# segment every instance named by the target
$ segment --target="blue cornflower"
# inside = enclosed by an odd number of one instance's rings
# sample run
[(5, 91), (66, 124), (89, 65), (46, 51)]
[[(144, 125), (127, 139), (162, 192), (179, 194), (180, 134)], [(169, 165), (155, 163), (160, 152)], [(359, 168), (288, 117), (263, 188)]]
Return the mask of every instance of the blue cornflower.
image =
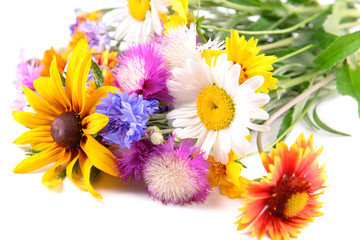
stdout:
[(109, 92), (106, 98), (101, 98), (102, 102), (96, 106), (96, 112), (106, 115), (109, 119), (109, 121), (105, 128), (100, 133), (104, 140), (109, 142), (119, 144), (120, 146), (130, 148), (131, 141), (139, 141), (144, 134), (147, 127), (146, 124), (149, 119), (149, 116), (154, 114), (158, 107), (158, 100), (144, 100), (142, 95), (137, 95), (135, 92), (129, 95), (126, 91), (122, 93), (118, 92), (113, 93)]

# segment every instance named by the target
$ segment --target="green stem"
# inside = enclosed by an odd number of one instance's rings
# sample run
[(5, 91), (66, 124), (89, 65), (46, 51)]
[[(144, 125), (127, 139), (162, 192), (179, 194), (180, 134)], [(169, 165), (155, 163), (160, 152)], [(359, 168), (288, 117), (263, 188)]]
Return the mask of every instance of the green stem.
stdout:
[(306, 46), (293, 52), (282, 57), (277, 59), (275, 62), (279, 62), (291, 57), (292, 57), (305, 51), (313, 47), (315, 47), (315, 45), (314, 44), (310, 44)]
[(227, 1), (228, 0), (224, 0), (220, 3), (220, 7), (221, 6), (225, 7), (230, 8), (241, 11), (251, 12), (253, 13), (261, 11), (261, 8), (259, 7), (253, 7), (249, 6), (241, 5), (231, 2)]
[(360, 26), (360, 22), (358, 21), (353, 21), (355, 22), (350, 22), (341, 24), (339, 25), (339, 29), (348, 29), (354, 27)]
[[(315, 14), (304, 20), (296, 24), (291, 27), (283, 29), (276, 30), (260, 31), (253, 31), (237, 30), (239, 34), (252, 35), (260, 35), (267, 34), (271, 35), (278, 34), (283, 34), (292, 32), (304, 25), (321, 16), (325, 13), (329, 11), (329, 8)], [(207, 29), (212, 29), (218, 31), (230, 32), (232, 30), (226, 29), (225, 29), (209, 26), (202, 25), (201, 27)]]
[(294, 8), (292, 7), (288, 7), (288, 6), (284, 4), (285, 8), (294, 13), (299, 14), (313, 14), (317, 12), (321, 11), (327, 8), (329, 8), (329, 5), (320, 5), (316, 7), (300, 7), (298, 6)]
[(155, 116), (151, 116), (149, 120), (152, 121), (150, 120), (154, 120), (165, 119), (167, 114), (168, 113), (161, 113), (159, 114), (155, 114)]
[(166, 129), (160, 130), (158, 131), (162, 134), (167, 134), (171, 133), (176, 129), (174, 128), (169, 128), (171, 129)]
[(291, 44), (295, 41), (296, 38), (294, 37), (291, 37), (287, 38), (277, 41), (273, 43), (267, 44), (260, 46), (261, 47), (261, 51), (267, 51), (272, 49), (279, 48), (287, 46)]
[[(302, 93), (288, 103), (282, 107), (276, 112), (267, 120), (265, 121), (264, 126), (268, 126), (285, 112), (305, 98), (309, 96), (314, 92), (319, 90), (322, 87), (334, 79), (336, 77), (333, 75), (329, 75), (321, 81), (319, 82)], [(315, 97), (314, 97), (311, 102), (297, 120), (295, 120), (289, 128), (277, 139), (271, 144), (266, 148), (269, 148), (272, 146), (278, 141), (284, 137), (292, 128), (306, 113), (308, 109), (313, 102)], [(262, 143), (262, 136), (263, 132), (259, 131), (258, 134), (257, 140), (258, 152), (263, 152)], [(317, 92), (316, 96), (317, 98), (317, 96), (319, 92)]]
[(285, 137), (298, 122), (306, 115), (309, 109), (315, 101), (317, 99), (318, 95), (320, 92), (320, 90), (318, 90), (315, 95), (306, 107), (301, 114), (286, 130), (273, 142), (265, 147), (263, 150), (267, 150), (274, 146), (275, 144)]
[(343, 12), (343, 18), (360, 18), (360, 12), (356, 9), (345, 9)]
[(297, 85), (307, 81), (312, 78), (319, 74), (321, 72), (317, 71), (315, 72), (311, 72), (305, 75), (295, 78), (285, 81), (287, 82), (282, 82), (279, 86), (284, 89), (286, 89)]

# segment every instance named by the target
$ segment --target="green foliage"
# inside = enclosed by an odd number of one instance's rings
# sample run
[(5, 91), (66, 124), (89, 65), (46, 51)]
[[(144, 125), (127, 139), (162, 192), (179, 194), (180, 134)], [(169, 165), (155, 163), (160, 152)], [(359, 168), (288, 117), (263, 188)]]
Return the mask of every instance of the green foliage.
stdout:
[(347, 95), (353, 97), (358, 103), (358, 108), (359, 116), (360, 118), (360, 67), (359, 62), (356, 66), (356, 69), (351, 69), (349, 64), (345, 62), (344, 66), (336, 71), (336, 83), (338, 92), (343, 95)]
[(26, 154), (24, 155), (31, 156), (41, 152), (41, 150), (29, 149), (25, 150)]
[(95, 84), (96, 88), (98, 88), (102, 86), (104, 82), (104, 77), (102, 73), (102, 71), (98, 64), (93, 60), (92, 59), (91, 66), (91, 73), (94, 79)]
[(293, 118), (294, 108), (291, 108), (286, 114), (282, 121), (278, 134), (276, 138), (276, 139), (280, 139), (280, 141), (284, 140), (286, 138), (286, 134), (285, 136), (281, 138), (281, 137), (284, 133), (291, 125), (293, 122)]
[(327, 125), (322, 121), (320, 119), (317, 113), (316, 108), (316, 106), (313, 111), (313, 117), (315, 122), (318, 126), (324, 130), (334, 134), (336, 134), (344, 136), (352, 136), (350, 135), (349, 134), (338, 131), (332, 128)]
[(326, 70), (332, 67), (337, 63), (343, 60), (347, 57), (356, 52), (360, 47), (360, 31), (344, 35), (335, 39), (331, 45), (326, 49), (320, 53), (320, 55), (315, 58), (313, 62), (315, 64), (317, 64), (320, 70)]

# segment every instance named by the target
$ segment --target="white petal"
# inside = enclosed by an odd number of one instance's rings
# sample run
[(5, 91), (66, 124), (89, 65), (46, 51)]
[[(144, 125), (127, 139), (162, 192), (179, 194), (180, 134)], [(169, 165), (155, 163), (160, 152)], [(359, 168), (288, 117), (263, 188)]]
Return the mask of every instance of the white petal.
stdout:
[(203, 148), (203, 152), (204, 151), (208, 154), (209, 154), (211, 149), (214, 144), (217, 137), (218, 132), (217, 131), (209, 130), (203, 143), (201, 147), (202, 150)]
[(173, 126), (177, 128), (181, 128), (186, 127), (197, 125), (199, 122), (200, 124), (200, 120), (197, 116), (196, 118), (184, 118), (180, 119), (182, 118), (175, 119), (172, 123)]
[(264, 79), (263, 76), (259, 75), (260, 76), (255, 76), (247, 80), (242, 84), (241, 83), (240, 87), (245, 88), (250, 88), (254, 90), (256, 90), (264, 83)]
[(267, 120), (269, 118), (269, 114), (264, 110), (260, 108), (255, 108), (251, 111), (250, 115), (252, 116), (249, 116), (253, 119), (263, 120)]
[(225, 164), (228, 162), (228, 155), (230, 151), (231, 147), (231, 142), (230, 135), (225, 131), (227, 130), (222, 130), (218, 132), (218, 134), (213, 150), (214, 148), (214, 153), (215, 161)]

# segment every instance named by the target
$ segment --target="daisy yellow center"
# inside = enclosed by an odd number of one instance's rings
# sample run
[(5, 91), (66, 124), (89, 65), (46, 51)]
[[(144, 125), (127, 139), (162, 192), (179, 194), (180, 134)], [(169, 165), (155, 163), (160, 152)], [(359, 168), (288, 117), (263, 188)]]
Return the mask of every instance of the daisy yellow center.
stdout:
[(80, 143), (81, 138), (83, 133), (82, 128), (81, 121), (78, 115), (71, 111), (69, 111), (61, 114), (54, 119), (51, 125), (51, 135), (54, 141), (60, 145), (64, 147), (69, 148), (77, 147)]
[(220, 130), (229, 127), (234, 118), (235, 114), (235, 109), (234, 104), (232, 99), (226, 92), (215, 85), (211, 85), (203, 89), (199, 94), (197, 100), (197, 112), (200, 120), (206, 128), (213, 130)]
[(309, 197), (308, 193), (306, 192), (299, 193), (301, 192), (293, 194), (292, 194), (290, 198), (287, 201), (285, 205), (285, 208), (283, 213), (285, 217), (290, 218), (297, 216), (305, 207), (308, 201)]
[(287, 219), (295, 217), (306, 208), (310, 196), (308, 192), (311, 188), (311, 186), (303, 177), (295, 176), (284, 176), (272, 190), (272, 197), (268, 200), (269, 214), (271, 215), (275, 215), (280, 218)]
[(147, 11), (151, 10), (150, 9), (150, 1), (148, 0), (128, 0), (129, 12), (133, 18), (139, 21), (143, 21), (145, 18)]

